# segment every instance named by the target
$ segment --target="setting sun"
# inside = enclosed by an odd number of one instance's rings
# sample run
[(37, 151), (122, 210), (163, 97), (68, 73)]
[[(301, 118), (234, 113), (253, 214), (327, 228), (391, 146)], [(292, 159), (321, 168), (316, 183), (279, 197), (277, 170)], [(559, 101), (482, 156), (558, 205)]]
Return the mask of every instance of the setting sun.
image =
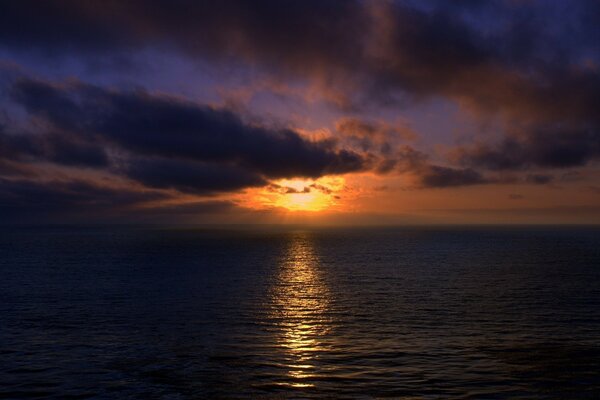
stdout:
[(340, 199), (339, 192), (344, 188), (345, 180), (340, 177), (327, 177), (315, 180), (311, 179), (285, 179), (277, 181), (264, 188), (256, 189), (248, 191), (244, 197), (243, 202), (246, 206), (256, 209), (273, 208), (278, 208), (294, 212), (298, 211), (315, 212), (327, 210), (337, 206)]
[(275, 201), (275, 205), (293, 211), (320, 211), (329, 207), (332, 203), (332, 196), (319, 190), (315, 190), (311, 181), (299, 180), (283, 180), (278, 184), (286, 189), (279, 195)]
[(296, 211), (319, 211), (327, 208), (330, 204), (329, 196), (319, 193), (295, 193), (280, 197), (276, 203), (278, 205), (289, 210)]
[(0, 398), (232, 398), (282, 399), (381, 398), (600, 398), (600, 63), (600, 0), (197, 0), (0, 0), (0, 322)]

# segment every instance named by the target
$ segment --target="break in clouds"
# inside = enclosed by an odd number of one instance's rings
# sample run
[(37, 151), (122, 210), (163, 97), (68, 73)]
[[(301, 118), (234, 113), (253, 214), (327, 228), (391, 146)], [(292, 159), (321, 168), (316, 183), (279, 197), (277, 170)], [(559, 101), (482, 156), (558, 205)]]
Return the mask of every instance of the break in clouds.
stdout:
[[(409, 177), (407, 185), (414, 190), (517, 182), (534, 185), (546, 185), (573, 168), (590, 168), (600, 157), (600, 68), (597, 45), (599, 2), (489, 1), (256, 1), (204, 2), (172, 1), (85, 2), (77, 1), (16, 1), (0, 3), (0, 33), (2, 104), (0, 127), (0, 199), (3, 217), (18, 219), (27, 214), (41, 219), (53, 215), (118, 215), (135, 211), (140, 215), (221, 212), (236, 207), (231, 201), (213, 199), (215, 195), (271, 185), (276, 179), (365, 173)], [(149, 49), (217, 67), (261, 71), (286, 96), (286, 82), (303, 82), (311, 87), (340, 118), (332, 123), (331, 136), (314, 138), (293, 125), (270, 122), (268, 111), (258, 122), (239, 108), (227, 105), (216, 105), (157, 90), (152, 80), (142, 87), (96, 83), (85, 69), (75, 76), (56, 77), (61, 63), (117, 58), (122, 62), (101, 64), (114, 76), (145, 66), (122, 60)], [(378, 106), (401, 114), (407, 106), (425, 104), (441, 99), (457, 104), (473, 121), (493, 121), (497, 135), (483, 135), (436, 153), (420, 147), (415, 138), (429, 135), (380, 122), (372, 113)], [(194, 196), (194, 202), (177, 208), (172, 203), (183, 196)]]

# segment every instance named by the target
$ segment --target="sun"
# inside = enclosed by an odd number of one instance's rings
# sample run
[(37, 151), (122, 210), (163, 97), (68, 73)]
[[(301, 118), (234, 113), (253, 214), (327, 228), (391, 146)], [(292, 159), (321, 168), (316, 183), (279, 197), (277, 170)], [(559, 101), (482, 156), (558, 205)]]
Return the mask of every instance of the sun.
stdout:
[(299, 192), (292, 192), (283, 193), (275, 199), (274, 205), (280, 207), (293, 211), (320, 211), (329, 208), (333, 203), (330, 195), (317, 190), (309, 190), (305, 192), (306, 188), (311, 186), (303, 186), (302, 182), (298, 181), (287, 181), (287, 187)]
[(344, 179), (340, 177), (325, 177), (314, 180), (312, 179), (284, 179), (273, 182), (265, 187), (248, 191), (244, 197), (243, 202), (245, 206), (255, 209), (276, 208), (282, 209), (291, 212), (319, 212), (337, 207), (340, 199), (339, 193), (344, 187)]

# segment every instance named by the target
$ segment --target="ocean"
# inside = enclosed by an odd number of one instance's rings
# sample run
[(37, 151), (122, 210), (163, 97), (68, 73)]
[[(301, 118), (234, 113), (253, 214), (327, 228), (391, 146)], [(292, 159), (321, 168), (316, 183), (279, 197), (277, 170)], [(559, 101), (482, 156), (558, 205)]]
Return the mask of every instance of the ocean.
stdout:
[(239, 228), (163, 227), (65, 227), (4, 227), (0, 232), (0, 398), (111, 399), (158, 399), (451, 398), (496, 399), (511, 398), (600, 398), (600, 227), (422, 227), (366, 228), (253, 227)]

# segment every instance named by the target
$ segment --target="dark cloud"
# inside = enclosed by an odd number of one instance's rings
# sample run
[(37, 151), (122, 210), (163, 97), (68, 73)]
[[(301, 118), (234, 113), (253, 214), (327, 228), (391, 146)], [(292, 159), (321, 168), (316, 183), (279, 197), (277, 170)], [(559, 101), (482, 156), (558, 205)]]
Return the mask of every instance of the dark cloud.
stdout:
[[(180, 192), (203, 196), (269, 184), (271, 178), (312, 177), (363, 170), (369, 166), (363, 157), (351, 151), (337, 148), (333, 141), (310, 141), (293, 130), (270, 128), (247, 123), (233, 112), (140, 91), (130, 92), (115, 91), (74, 81), (58, 84), (21, 77), (10, 87), (10, 99), (25, 110), (25, 119), (19, 123), (8, 122), (0, 126), (0, 217), (4, 223), (61, 222), (65, 221), (122, 222), (190, 221), (199, 215), (238, 212), (234, 203), (220, 200), (187, 202), (183, 204), (177, 201)], [(71, 173), (48, 172), (45, 164), (73, 167), (93, 167), (94, 171), (84, 173), (75, 169)], [(137, 181), (135, 185), (123, 188), (127, 180)]]
[[(62, 163), (81, 161), (98, 162), (92, 143), (102, 143), (130, 154), (117, 170), (144, 183), (158, 187), (174, 187), (191, 191), (232, 190), (262, 184), (268, 179), (288, 177), (317, 177), (328, 174), (340, 174), (367, 169), (366, 161), (354, 151), (335, 149), (332, 141), (311, 141), (290, 129), (272, 129), (246, 123), (233, 112), (140, 91), (132, 92), (118, 92), (76, 82), (59, 85), (37, 80), (22, 78), (12, 86), (11, 95), (13, 100), (24, 107), (30, 116), (40, 119), (62, 135), (40, 134), (36, 140), (44, 140), (45, 146), (29, 146), (50, 149), (43, 154), (47, 160)], [(79, 147), (63, 145), (69, 137), (79, 140)], [(33, 139), (21, 135), (16, 139), (30, 144)], [(74, 154), (71, 158), (65, 153), (78, 151), (82, 154)], [(87, 160), (84, 149), (90, 152)], [(29, 154), (36, 153), (29, 148)]]
[(269, 184), (267, 189), (272, 192), (282, 194), (294, 194), (309, 193), (315, 191), (320, 192), (327, 195), (332, 195), (334, 192), (334, 190), (328, 186), (316, 183), (312, 183), (302, 187), (303, 188), (289, 187), (291, 186), (280, 185), (272, 183), (273, 184)]
[(471, 146), (466, 146), (456, 149), (454, 156), (462, 165), (478, 168), (484, 168), (492, 170), (518, 170), (534, 167), (563, 168), (581, 166), (600, 157), (600, 130), (590, 129), (577, 129), (547, 128), (537, 127), (530, 131), (523, 131), (503, 140), (495, 146), (486, 144)]
[(225, 165), (168, 159), (150, 158), (152, 159), (137, 159), (129, 160), (124, 168), (125, 175), (140, 182), (149, 187), (164, 188), (173, 188), (183, 192), (202, 194), (210, 194), (216, 192), (236, 191), (241, 188), (264, 185), (268, 183), (262, 176), (239, 167)]
[(425, 166), (428, 165), (429, 156), (426, 154), (408, 145), (403, 145), (393, 156), (383, 161), (379, 167), (379, 171), (386, 172), (394, 168), (400, 172), (408, 172), (420, 170)]
[[(20, 121), (10, 120), (0, 126), (0, 218), (5, 222), (118, 221), (157, 221), (209, 213), (230, 212), (236, 208), (233, 203), (219, 200), (178, 203), (177, 198), (182, 193), (206, 196), (269, 184), (270, 179), (300, 177), (315, 178), (329, 174), (340, 174), (367, 169), (370, 164), (358, 153), (340, 148), (331, 140), (322, 141), (309, 140), (293, 130), (267, 127), (248, 123), (230, 110), (211, 107), (142, 91), (119, 91), (86, 84), (73, 80), (66, 83), (52, 83), (21, 76), (10, 85), (10, 100), (25, 111)], [(45, 165), (94, 168), (88, 171), (72, 168), (67, 172), (48, 171)], [(130, 181), (137, 182), (126, 188), (121, 186)]]
[(335, 126), (337, 135), (340, 139), (346, 140), (352, 147), (360, 149), (365, 152), (374, 152), (383, 155), (388, 155), (392, 153), (398, 142), (403, 141), (413, 140), (418, 136), (407, 124), (398, 124), (395, 126), (384, 122), (345, 117), (337, 121)]
[(571, 170), (566, 172), (565, 172), (560, 175), (560, 181), (565, 182), (576, 182), (580, 181), (584, 179), (584, 175), (580, 172), (576, 170)]
[(37, 175), (35, 168), (28, 164), (20, 162), (7, 159), (0, 158), (0, 177), (32, 177)]
[(333, 192), (334, 191), (330, 188), (324, 185), (318, 184), (312, 184), (311, 183), (310, 188), (321, 192), (325, 194), (332, 194)]
[(107, 215), (122, 210), (129, 210), (134, 206), (147, 202), (168, 199), (167, 195), (161, 192), (130, 189), (107, 186), (82, 179), (65, 181), (55, 180), (44, 181), (38, 180), (0, 178), (0, 218), (4, 223), (19, 222), (35, 223), (55, 219), (61, 222), (61, 218), (77, 216), (87, 220), (100, 220)]
[(241, 215), (245, 213), (252, 213), (249, 210), (240, 208), (233, 202), (226, 200), (200, 200), (202, 201), (174, 202), (145, 205), (128, 210), (126, 213), (113, 213), (112, 221), (119, 223), (127, 222), (132, 223), (171, 224), (175, 223), (188, 224), (201, 224), (222, 222), (223, 218), (228, 215)]
[(530, 183), (537, 184), (546, 184), (551, 183), (554, 179), (555, 178), (551, 175), (543, 174), (531, 174), (527, 175), (525, 180)]
[(270, 184), (269, 184), (267, 188), (270, 192), (282, 194), (293, 194), (306, 193), (310, 193), (313, 185), (304, 186), (302, 189), (300, 189), (288, 186), (272, 183)]
[(298, 188), (282, 185), (274, 184), (270, 184), (267, 189), (273, 192), (283, 194), (292, 194), (309, 193), (315, 191), (317, 191), (327, 195), (331, 195), (335, 192), (333, 189), (325, 185), (314, 183)]
[(163, 191), (146, 189), (138, 187), (107, 186), (105, 182), (97, 182), (82, 179), (62, 180), (10, 179), (0, 178), (0, 221), (4, 224), (25, 224), (80, 222), (107, 223), (129, 223), (148, 222), (157, 223), (178, 221), (183, 222), (197, 221), (198, 217), (205, 215), (239, 211), (234, 203), (226, 200), (210, 200), (181, 202), (173, 194)]
[(10, 90), (11, 100), (23, 106), (29, 118), (36, 121), (38, 132), (12, 133), (0, 132), (0, 167), (5, 175), (26, 172), (22, 164), (29, 161), (44, 161), (62, 165), (94, 167), (122, 175), (152, 187), (206, 194), (265, 184), (269, 179), (319, 176), (370, 170), (380, 173), (400, 172), (413, 175), (419, 187), (445, 187), (506, 182), (501, 173), (528, 171), (518, 179), (533, 183), (548, 183), (551, 176), (538, 170), (584, 166), (600, 158), (600, 73), (597, 47), (599, 7), (595, 1), (565, 2), (464, 1), (383, 2), (354, 0), (257, 1), (110, 1), (99, 3), (72, 0), (0, 2), (0, 49), (16, 54), (25, 52), (67, 57), (104, 56), (151, 48), (174, 51), (203, 62), (255, 68), (275, 76), (300, 78), (317, 83), (324, 94), (331, 91), (343, 98), (342, 105), (399, 105), (442, 97), (459, 103), (479, 118), (499, 117), (505, 132), (499, 142), (457, 147), (448, 166), (409, 146), (398, 147), (391, 138), (399, 132), (360, 119), (344, 119), (336, 128), (355, 151), (340, 147), (339, 142), (309, 140), (296, 131), (249, 124), (231, 110), (206, 106), (143, 91), (120, 91), (74, 82), (57, 84), (22, 78)]
[(285, 187), (281, 189), (280, 188), (280, 193), (287, 194), (291, 194), (308, 193), (312, 190), (311, 189), (310, 187), (305, 187), (302, 189), (298, 189), (290, 187)]
[(291, 130), (275, 130), (246, 124), (236, 115), (230, 111), (148, 94), (144, 92), (114, 92), (87, 85), (77, 84), (58, 87), (44, 82), (24, 79), (19, 81), (13, 88), (13, 98), (34, 115), (39, 115), (60, 128), (90, 135), (96, 134), (136, 153), (206, 161), (235, 163), (272, 177), (307, 176), (317, 177), (323, 174), (352, 172), (362, 168), (361, 159), (357, 154), (347, 151), (334, 151), (330, 142), (310, 142)]
[(483, 177), (481, 174), (474, 170), (470, 169), (461, 169), (445, 167), (441, 166), (431, 165), (419, 171), (419, 178), (422, 185), (426, 187), (438, 188), (458, 186), (464, 186), (488, 183), (494, 182)]
[(504, 183), (506, 179), (485, 176), (473, 169), (469, 168), (460, 168), (438, 165), (431, 162), (426, 154), (417, 150), (410, 146), (405, 145), (390, 160), (396, 170), (402, 173), (407, 173), (413, 176), (416, 181), (416, 186), (422, 188), (440, 188), (466, 186), (495, 183)]
[[(175, 48), (194, 58), (218, 62), (233, 62), (257, 65), (271, 72), (287, 73), (320, 81), (332, 90), (371, 101), (446, 96), (486, 112), (501, 112), (520, 117), (533, 117), (547, 121), (592, 119), (598, 124), (597, 106), (600, 86), (600, 76), (597, 70), (580, 68), (582, 54), (594, 52), (595, 44), (583, 40), (598, 31), (597, 24), (586, 22), (597, 8), (585, 1), (577, 4), (558, 2), (541, 5), (534, 2), (491, 1), (484, 5), (479, 2), (461, 2), (460, 6), (439, 2), (388, 2), (349, 0), (310, 0), (299, 2), (284, 2), (276, 0), (200, 2), (180, 1), (109, 1), (102, 4), (69, 0), (39, 2), (23, 0), (18, 2), (3, 2), (0, 6), (0, 44), (13, 50), (32, 49), (67, 55), (159, 47)], [(568, 17), (577, 29), (576, 35), (566, 35), (569, 24), (557, 24)]]
[[(254, 56), (250, 50), (261, 50), (257, 57), (273, 56), (272, 62), (276, 60), (276, 54), (286, 55), (285, 61), (303, 63), (301, 56), (314, 55), (311, 59), (328, 54), (331, 62), (356, 50), (355, 43), (344, 43), (350, 28), (360, 28), (364, 19), (358, 2), (352, 1), (326, 0), (302, 2), (282, 2), (271, 0), (260, 0), (250, 3), (243, 1), (203, 2), (192, 2), (187, 0), (163, 1), (107, 1), (100, 4), (70, 0), (48, 1), (41, 5), (34, 1), (25, 1), (15, 3), (2, 3), (0, 9), (0, 38), (4, 44), (15, 48), (50, 49), (56, 52), (68, 52), (111, 51), (143, 47), (149, 44), (174, 46), (192, 54), (218, 53), (223, 55), (242, 52), (248, 57)], [(290, 46), (294, 47), (296, 51), (290, 51)]]
[(91, 167), (98, 168), (103, 167), (107, 167), (109, 162), (108, 157), (103, 147), (90, 142), (85, 142), (82, 138), (72, 137), (71, 135), (61, 134), (55, 132), (36, 134), (20, 133), (22, 134), (7, 134), (0, 129), (0, 157), (11, 160), (34, 161), (45, 161), (68, 166)]

